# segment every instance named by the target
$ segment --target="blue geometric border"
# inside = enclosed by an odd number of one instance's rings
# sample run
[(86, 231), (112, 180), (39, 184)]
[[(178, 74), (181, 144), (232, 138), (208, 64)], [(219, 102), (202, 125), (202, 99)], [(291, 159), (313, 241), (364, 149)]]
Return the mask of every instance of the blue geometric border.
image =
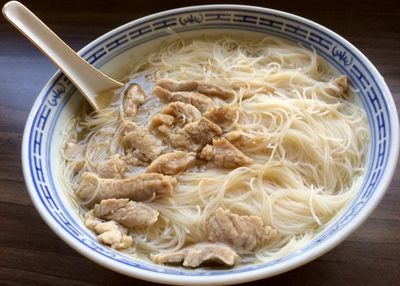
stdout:
[[(33, 179), (35, 190), (48, 213), (62, 228), (78, 241), (91, 249), (104, 256), (124, 264), (150, 271), (189, 276), (218, 275), (229, 273), (239, 273), (270, 266), (289, 260), (323, 242), (350, 222), (363, 208), (372, 196), (383, 175), (391, 149), (391, 124), (385, 96), (365, 64), (341, 41), (310, 25), (276, 14), (265, 12), (246, 11), (242, 9), (219, 9), (215, 8), (198, 11), (174, 13), (132, 25), (116, 34), (110, 35), (82, 54), (87, 61), (99, 67), (121, 53), (133, 47), (168, 34), (168, 27), (178, 32), (205, 29), (214, 29), (219, 28), (254, 31), (276, 35), (302, 43), (306, 47), (312, 47), (341, 72), (348, 76), (353, 86), (359, 90), (360, 99), (368, 114), (368, 118), (371, 129), (371, 138), (370, 159), (361, 189), (357, 194), (352, 203), (338, 220), (309, 244), (295, 252), (278, 260), (267, 263), (261, 263), (230, 270), (212, 271), (190, 271), (173, 268), (162, 268), (149, 264), (139, 264), (113, 250), (101, 245), (74, 221), (67, 210), (63, 205), (54, 187), (50, 165), (50, 144), (58, 117), (75, 89), (67, 78), (61, 75), (57, 78), (46, 92), (30, 129), (28, 150), (30, 173)], [(49, 136), (45, 136), (45, 130), (49, 130)], [(45, 139), (47, 144), (42, 145)], [(49, 147), (43, 151), (44, 146)]]

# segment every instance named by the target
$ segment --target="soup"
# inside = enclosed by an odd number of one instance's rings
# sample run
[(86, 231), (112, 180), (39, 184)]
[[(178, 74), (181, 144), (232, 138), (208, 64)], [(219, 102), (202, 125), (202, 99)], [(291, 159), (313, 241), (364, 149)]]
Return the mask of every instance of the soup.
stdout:
[(61, 151), (63, 157), (62, 176), (65, 185), (77, 207), (86, 226), (94, 232), (100, 242), (126, 253), (162, 264), (168, 264), (192, 268), (203, 267), (232, 267), (236, 265), (275, 260), (297, 249), (314, 238), (346, 205), (354, 195), (364, 171), (364, 159), (369, 140), (369, 131), (365, 111), (354, 102), (355, 94), (345, 76), (339, 74), (313, 51), (274, 37), (243, 39), (221, 36), (180, 40), (164, 45), (135, 64), (127, 79), (142, 76), (154, 87), (148, 90), (130, 81), (114, 94), (108, 107), (98, 112), (91, 112), (87, 107), (68, 122)]

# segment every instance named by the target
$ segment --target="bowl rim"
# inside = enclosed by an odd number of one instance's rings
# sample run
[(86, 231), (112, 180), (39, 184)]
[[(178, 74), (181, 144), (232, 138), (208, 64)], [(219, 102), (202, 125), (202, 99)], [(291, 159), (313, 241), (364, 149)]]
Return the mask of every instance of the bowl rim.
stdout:
[[(181, 13), (199, 11), (206, 8), (219, 9), (241, 9), (252, 12), (267, 12), (302, 22), (324, 32), (334, 38), (340, 39), (368, 68), (376, 77), (377, 84), (383, 91), (389, 112), (389, 119), (392, 124), (392, 154), (388, 159), (386, 169), (380, 182), (377, 186), (374, 195), (375, 199), (360, 213), (352, 219), (352, 223), (346, 225), (328, 240), (302, 254), (292, 258), (284, 266), (280, 264), (239, 273), (229, 273), (218, 276), (187, 276), (153, 272), (117, 263), (107, 259), (83, 245), (79, 244), (68, 235), (64, 235), (64, 232), (54, 220), (47, 215), (39, 199), (35, 194), (28, 163), (29, 141), (29, 135), (35, 114), (38, 112), (42, 96), (38, 96), (31, 109), (24, 128), (22, 146), (22, 164), (25, 183), (35, 207), (43, 219), (52, 230), (71, 247), (79, 253), (100, 265), (125, 275), (149, 281), (167, 284), (175, 284), (186, 285), (190, 283), (198, 285), (212, 285), (235, 284), (265, 278), (291, 270), (307, 263), (326, 253), (343, 241), (365, 221), (382, 199), (390, 183), (396, 168), (399, 152), (399, 127), (398, 116), (394, 100), (383, 78), (374, 66), (355, 46), (339, 35), (327, 28), (317, 23), (307, 19), (290, 13), (263, 7), (243, 5), (219, 4), (215, 5), (199, 5), (167, 10), (136, 19), (113, 29), (92, 41), (77, 52), (82, 53), (111, 36), (136, 24), (175, 13)], [(46, 90), (62, 73), (58, 70), (48, 81), (39, 94)]]

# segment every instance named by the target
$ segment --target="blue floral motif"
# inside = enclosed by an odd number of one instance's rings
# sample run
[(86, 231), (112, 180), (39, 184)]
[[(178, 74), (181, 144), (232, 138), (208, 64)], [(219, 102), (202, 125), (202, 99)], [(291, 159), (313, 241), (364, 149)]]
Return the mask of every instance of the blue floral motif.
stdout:
[(335, 45), (332, 50), (332, 52), (331, 52), (333, 57), (336, 58), (346, 66), (350, 66), (353, 62), (353, 58), (347, 54), (347, 52), (343, 49)]
[(65, 87), (63, 83), (58, 83), (55, 89), (53, 89), (51, 93), (51, 97), (47, 100), (50, 105), (53, 106), (57, 106), (58, 102), (58, 100), (65, 91)]
[(184, 17), (180, 17), (179, 19), (179, 23), (184, 26), (188, 24), (201, 23), (203, 21), (204, 17), (202, 14), (196, 14), (198, 15), (191, 14), (188, 16)]

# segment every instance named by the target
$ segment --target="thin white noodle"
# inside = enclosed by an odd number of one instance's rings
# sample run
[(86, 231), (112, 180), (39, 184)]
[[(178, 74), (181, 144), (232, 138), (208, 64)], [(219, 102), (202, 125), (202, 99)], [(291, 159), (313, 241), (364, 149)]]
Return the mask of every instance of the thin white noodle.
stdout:
[[(348, 203), (356, 192), (364, 170), (363, 166), (364, 158), (369, 139), (369, 131), (365, 112), (353, 102), (353, 90), (342, 95), (333, 80), (338, 74), (313, 51), (307, 50), (295, 44), (273, 37), (258, 39), (237, 39), (232, 37), (181, 39), (165, 45), (133, 65), (131, 77), (145, 73), (148, 80), (153, 81), (165, 77), (178, 80), (204, 80), (230, 90), (235, 94), (230, 101), (215, 100), (217, 105), (228, 105), (240, 109), (236, 123), (241, 139), (239, 148), (255, 161), (252, 165), (231, 170), (209, 169), (190, 170), (179, 175), (177, 185), (171, 197), (156, 200), (147, 203), (160, 212), (160, 220), (151, 228), (131, 230), (137, 245), (125, 252), (145, 258), (151, 252), (175, 251), (191, 243), (207, 240), (207, 221), (217, 207), (221, 206), (239, 214), (260, 216), (266, 225), (270, 225), (278, 230), (279, 236), (268, 245), (243, 257), (243, 262), (270, 261), (284, 256), (300, 247), (315, 237)], [(83, 171), (93, 171), (96, 164), (116, 153), (125, 154), (120, 144), (122, 132), (121, 124), (126, 121), (119, 104), (115, 103), (101, 113), (81, 114), (67, 125), (64, 143), (73, 142), (77, 144), (74, 148), (60, 148), (63, 157), (62, 179), (75, 204), (79, 206), (74, 194)], [(162, 106), (157, 98), (150, 96), (140, 108), (135, 123), (145, 128)], [(143, 168), (129, 166), (124, 177), (141, 172)], [(85, 138), (77, 139), (77, 130), (87, 130)], [(76, 167), (84, 157), (85, 164), (78, 172)]]

